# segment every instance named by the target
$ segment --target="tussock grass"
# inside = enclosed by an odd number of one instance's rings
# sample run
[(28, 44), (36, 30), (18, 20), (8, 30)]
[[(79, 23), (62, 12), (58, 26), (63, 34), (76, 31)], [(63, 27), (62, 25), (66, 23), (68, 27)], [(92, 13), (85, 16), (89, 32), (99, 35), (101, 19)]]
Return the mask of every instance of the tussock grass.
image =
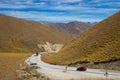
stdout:
[(31, 55), (32, 54), (26, 53), (0, 53), (0, 80), (17, 80), (16, 72), (15, 72), (18, 68), (19, 70), (19, 64), (24, 62), (24, 61), (27, 57)]
[(47, 54), (42, 56), (42, 60), (49, 63), (56, 64), (67, 64), (79, 62), (92, 62), (96, 63), (110, 61), (118, 59), (120, 59), (120, 10), (119, 12), (113, 15), (99, 23), (90, 28), (79, 35), (74, 39), (71, 41), (66, 45), (56, 54)]
[(67, 42), (69, 39), (69, 37), (62, 33), (58, 32), (55, 30), (45, 25), (40, 23), (41, 22), (30, 21), (17, 18), (3, 15), (0, 15), (0, 52), (33, 52), (38, 51), (36, 52), (40, 51), (37, 45), (45, 42), (59, 43), (63, 43), (63, 44)]

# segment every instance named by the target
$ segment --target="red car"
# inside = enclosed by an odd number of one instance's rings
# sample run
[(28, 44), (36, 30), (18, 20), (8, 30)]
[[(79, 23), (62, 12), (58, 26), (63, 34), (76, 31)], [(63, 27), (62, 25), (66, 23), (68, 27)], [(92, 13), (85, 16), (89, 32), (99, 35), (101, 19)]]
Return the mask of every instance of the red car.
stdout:
[(78, 66), (77, 71), (86, 71), (88, 69), (85, 67), (79, 67)]

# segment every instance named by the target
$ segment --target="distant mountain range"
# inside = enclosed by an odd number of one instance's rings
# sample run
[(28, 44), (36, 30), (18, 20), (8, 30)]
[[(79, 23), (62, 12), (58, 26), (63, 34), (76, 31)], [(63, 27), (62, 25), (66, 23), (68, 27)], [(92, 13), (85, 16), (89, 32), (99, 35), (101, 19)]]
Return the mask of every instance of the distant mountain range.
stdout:
[(92, 26), (98, 23), (99, 22), (87, 22), (87, 24)]
[[(74, 39), (72, 40), (68, 43), (56, 54), (47, 54), (42, 56), (42, 60), (44, 60), (46, 62), (54, 64), (62, 64), (79, 63), (86, 62), (90, 63), (91, 62), (96, 63), (107, 62), (111, 61), (120, 60), (120, 11), (115, 14), (100, 22), (86, 30), (79, 35)], [(119, 65), (119, 69), (120, 69), (120, 65), (118, 64), (114, 64), (113, 67), (114, 68)], [(120, 61), (118, 62), (119, 64), (120, 62)]]
[(87, 29), (89, 27), (90, 27), (91, 24), (88, 24), (83, 22), (73, 21), (74, 22), (64, 23), (56, 23), (42, 22), (42, 23), (50, 27), (55, 29), (57, 31), (65, 34), (70, 37), (74, 37), (79, 34), (83, 31)]

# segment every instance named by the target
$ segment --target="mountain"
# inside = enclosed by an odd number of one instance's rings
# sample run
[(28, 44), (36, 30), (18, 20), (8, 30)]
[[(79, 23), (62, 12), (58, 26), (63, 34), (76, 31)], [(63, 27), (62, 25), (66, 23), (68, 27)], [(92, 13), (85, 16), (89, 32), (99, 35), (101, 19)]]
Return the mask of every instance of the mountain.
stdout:
[(100, 63), (104, 62), (108, 62), (118, 60), (120, 60), (120, 11), (118, 12), (104, 20), (97, 24), (93, 26), (86, 30), (68, 43), (56, 54), (47, 54), (42, 56), (42, 60), (49, 63), (56, 64), (64, 64), (75, 63), (80, 62), (78, 63), (87, 62)]
[(65, 35), (62, 33), (58, 32), (51, 28), (38, 22), (33, 21), (29, 21), (13, 17), (8, 16), (1, 14), (0, 15), (0, 52), (30, 52), (39, 51), (38, 46), (37, 48), (37, 44), (43, 43), (46, 42), (59, 43), (63, 43), (63, 44), (67, 42), (70, 38)]
[(74, 21), (73, 22), (65, 23), (55, 23), (43, 22), (41, 23), (45, 24), (50, 27), (53, 28), (59, 32), (61, 32), (69, 36), (70, 37), (74, 37), (79, 34), (83, 31), (87, 29), (89, 26), (90, 28), (90, 25), (86, 23), (82, 22)]
[(92, 26), (98, 23), (99, 22), (87, 22), (88, 25)]

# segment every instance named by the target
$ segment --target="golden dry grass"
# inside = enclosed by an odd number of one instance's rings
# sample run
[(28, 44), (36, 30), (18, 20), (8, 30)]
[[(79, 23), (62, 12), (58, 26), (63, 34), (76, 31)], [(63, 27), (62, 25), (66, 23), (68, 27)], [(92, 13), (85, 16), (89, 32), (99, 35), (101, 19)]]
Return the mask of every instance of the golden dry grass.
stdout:
[(40, 51), (40, 50), (37, 45), (42, 43), (45, 42), (59, 43), (66, 43), (69, 39), (65, 34), (58, 32), (51, 28), (45, 25), (40, 23), (41, 22), (29, 21), (25, 20), (12, 17), (3, 15), (0, 15), (0, 52), (36, 52)]
[(46, 54), (42, 56), (42, 60), (49, 63), (56, 64), (66, 64), (80, 62), (86, 61), (87, 62), (101, 62), (113, 60), (118, 59), (120, 59), (120, 10), (119, 12), (113, 15), (99, 23), (85, 31), (79, 35), (74, 39), (71, 41), (66, 45), (56, 54)]
[(0, 80), (17, 80), (17, 78), (15, 72), (18, 68), (19, 70), (19, 64), (24, 62), (24, 61), (27, 57), (31, 55), (30, 53), (0, 53)]

